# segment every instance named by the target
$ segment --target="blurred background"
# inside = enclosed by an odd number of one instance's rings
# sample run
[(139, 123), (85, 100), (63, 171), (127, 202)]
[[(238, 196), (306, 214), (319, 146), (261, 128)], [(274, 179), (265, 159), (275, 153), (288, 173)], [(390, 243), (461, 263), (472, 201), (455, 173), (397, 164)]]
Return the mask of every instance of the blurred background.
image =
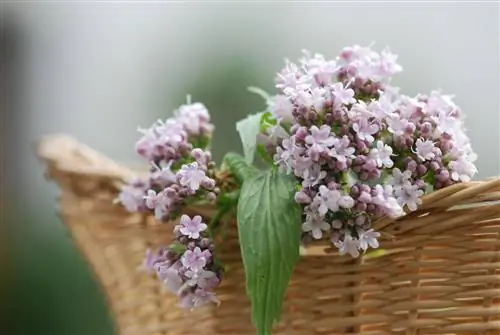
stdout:
[(499, 3), (365, 3), (233, 2), (148, 3), (144, 2), (40, 2), (2, 2), (2, 91), (2, 168), (2, 216), (8, 224), (2, 245), (9, 245), (10, 275), (1, 276), (14, 284), (8, 292), (12, 323), (9, 334), (37, 334), (112, 335), (113, 329), (103, 299), (85, 264), (75, 249), (55, 211), (57, 188), (43, 178), (43, 167), (34, 156), (33, 143), (44, 134), (65, 132), (117, 160), (129, 164), (139, 164), (133, 145), (140, 135), (134, 131), (139, 126), (148, 126), (158, 118), (166, 118), (176, 106), (184, 102), (187, 94), (207, 105), (217, 127), (213, 147), (218, 161), (227, 150), (241, 150), (234, 123), (244, 115), (264, 109), (263, 99), (246, 91), (247, 86), (258, 86), (272, 92), (274, 75), (283, 65), (284, 57), (296, 59), (305, 48), (334, 58), (343, 46), (355, 44), (366, 45), (373, 41), (377, 50), (389, 46), (406, 70), (395, 78), (395, 82), (408, 95), (439, 89), (456, 95), (456, 101), (466, 114), (468, 131), (478, 155), (479, 179), (500, 173), (499, 62)]

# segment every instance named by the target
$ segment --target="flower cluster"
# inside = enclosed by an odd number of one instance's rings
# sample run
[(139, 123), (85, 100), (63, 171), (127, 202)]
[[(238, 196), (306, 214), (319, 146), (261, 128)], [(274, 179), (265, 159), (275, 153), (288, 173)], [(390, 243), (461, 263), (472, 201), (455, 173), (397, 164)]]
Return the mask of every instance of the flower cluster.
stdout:
[[(202, 202), (214, 202), (219, 192), (214, 176), (214, 163), (211, 156), (211, 152), (207, 150), (213, 129), (207, 109), (200, 103), (190, 104), (181, 106), (174, 114), (172, 118), (154, 123), (149, 129), (139, 129), (143, 135), (136, 144), (137, 153), (149, 162), (151, 167), (147, 179), (143, 180), (136, 178), (123, 187), (118, 199), (129, 212), (154, 212), (157, 219), (164, 222), (174, 219), (179, 215), (184, 205)], [(174, 228), (176, 239), (169, 247), (161, 248), (155, 254), (148, 250), (144, 264), (147, 270), (154, 270), (166, 288), (179, 296), (181, 307), (190, 308), (201, 306), (209, 302), (218, 302), (213, 291), (220, 283), (221, 269), (215, 265), (213, 257), (214, 245), (207, 233), (207, 226), (198, 215), (192, 219), (186, 215), (181, 215), (180, 224)]]
[(298, 65), (289, 61), (277, 77), (276, 83), (279, 93), (267, 102), (277, 125), (267, 129), (267, 135), (275, 139), (275, 147), (271, 148), (275, 162), (282, 171), (294, 174), (302, 184), (294, 199), (304, 207), (303, 223), (304, 241), (323, 238), (325, 233), (341, 253), (357, 257), (360, 251), (378, 247), (379, 233), (371, 230), (371, 221), (386, 215), (393, 217), (404, 215), (404, 209), (416, 211), (424, 193), (460, 182), (468, 182), (477, 171), (474, 163), (475, 157), (462, 123), (463, 115), (450, 96), (434, 91), (427, 95), (420, 94), (412, 98), (401, 94), (398, 89), (389, 85), (391, 76), (402, 70), (396, 56), (385, 50), (379, 54), (367, 47), (353, 46), (344, 49), (336, 60), (327, 60), (322, 55), (306, 53)]
[(218, 192), (212, 169), (214, 165), (210, 151), (206, 150), (214, 127), (210, 122), (210, 116), (206, 108), (200, 103), (182, 105), (178, 110), (174, 112), (174, 116), (164, 121), (158, 121), (148, 129), (139, 129), (144, 134), (137, 143), (136, 147), (138, 154), (147, 160), (151, 166), (149, 177), (145, 180), (135, 179), (123, 188), (118, 200), (131, 212), (144, 211), (154, 211), (156, 216), (160, 220), (166, 221), (177, 216), (180, 209), (187, 201), (204, 200), (214, 201)]
[(222, 270), (214, 261), (213, 256), (214, 246), (212, 241), (206, 233), (207, 227), (200, 216), (195, 216), (191, 219), (188, 215), (181, 215), (180, 224), (173, 229), (177, 239), (170, 247), (161, 248), (154, 254), (149, 249), (143, 262), (146, 270), (156, 272), (158, 279), (163, 283), (165, 288), (179, 297), (179, 306), (185, 308), (193, 308), (202, 306), (209, 303), (220, 303), (213, 290), (220, 285)]

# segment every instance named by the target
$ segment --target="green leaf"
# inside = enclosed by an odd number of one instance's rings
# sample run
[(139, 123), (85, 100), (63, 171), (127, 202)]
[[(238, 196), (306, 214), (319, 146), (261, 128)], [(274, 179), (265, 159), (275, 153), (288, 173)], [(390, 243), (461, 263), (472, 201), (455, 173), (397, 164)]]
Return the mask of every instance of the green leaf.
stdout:
[(270, 166), (272, 166), (275, 164), (272, 157), (271, 156), (267, 151), (264, 145), (262, 144), (258, 144), (257, 147), (257, 151), (262, 160)]
[(177, 242), (173, 242), (175, 243), (170, 244), (169, 249), (176, 254), (180, 255), (184, 253), (186, 249), (186, 246)]
[(241, 120), (236, 123), (236, 128), (239, 133), (242, 143), (245, 159), (248, 164), (252, 164), (253, 162), (257, 144), (257, 137), (260, 131), (260, 126), (261, 118), (263, 113), (258, 113), (247, 116), (245, 119)]
[(277, 125), (277, 120), (273, 115), (271, 112), (266, 111), (266, 112), (261, 113), (260, 126), (260, 131), (264, 133), (271, 127)]
[(255, 168), (247, 163), (246, 161), (240, 154), (229, 152), (224, 156), (223, 161), (225, 167), (229, 169), (236, 179), (239, 184), (242, 184), (244, 180), (252, 176), (255, 172)]
[(363, 256), (366, 259), (372, 259), (381, 257), (385, 255), (386, 254), (386, 250), (382, 249), (378, 249), (374, 251), (372, 251)]
[(275, 170), (270, 170), (256, 174), (244, 182), (241, 191), (237, 211), (238, 230), (240, 246), (246, 275), (246, 287), (252, 306), (252, 320), (257, 329), (258, 335), (267, 335), (271, 334), (273, 323), (279, 320), (281, 313), (284, 294), (294, 267), (299, 258), (299, 251), (301, 227), (301, 208), (294, 200), (296, 182), (293, 177), (280, 173)]

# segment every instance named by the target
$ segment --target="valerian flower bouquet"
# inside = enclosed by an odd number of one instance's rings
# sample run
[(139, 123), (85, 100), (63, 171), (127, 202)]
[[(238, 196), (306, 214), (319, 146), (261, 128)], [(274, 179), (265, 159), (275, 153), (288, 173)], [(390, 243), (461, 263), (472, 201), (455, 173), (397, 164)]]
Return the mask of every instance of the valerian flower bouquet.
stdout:
[[(477, 171), (474, 164), (475, 156), (463, 126), (463, 115), (450, 96), (437, 91), (410, 97), (399, 93), (399, 89), (391, 85), (391, 77), (402, 70), (395, 56), (387, 50), (377, 53), (370, 48), (357, 46), (344, 48), (336, 59), (329, 60), (320, 55), (307, 52), (297, 63), (286, 61), (286, 67), (276, 75), (277, 95), (270, 96), (258, 89), (251, 89), (263, 96), (267, 104), (266, 111), (249, 116), (235, 125), (242, 139), (244, 155), (228, 153), (219, 167), (211, 158), (210, 141), (214, 130), (209, 113), (203, 104), (187, 102), (165, 121), (157, 121), (148, 129), (143, 129), (135, 150), (151, 165), (148, 179), (136, 179), (123, 188), (118, 200), (130, 211), (154, 211), (156, 219), (167, 223), (180, 217), (173, 229), (176, 239), (169, 245), (148, 251), (144, 263), (146, 269), (155, 273), (162, 284), (179, 297), (179, 305), (186, 308), (198, 307), (211, 302), (219, 303), (216, 290), (224, 276), (224, 265), (218, 261), (219, 246), (217, 236), (229, 227), (220, 224), (222, 218), (235, 212), (242, 257), (245, 267), (247, 292), (252, 304), (252, 318), (259, 334), (269, 334), (274, 321), (278, 320), (285, 290), (299, 255), (299, 248), (321, 240), (338, 252), (338, 257), (358, 257), (372, 248), (378, 248), (381, 234), (371, 228), (373, 222), (385, 216), (398, 217), (418, 208), (423, 194), (457, 183), (469, 181)], [(212, 218), (182, 214), (186, 207), (213, 203), (217, 209)], [(267, 167), (258, 169), (253, 162), (258, 158)]]

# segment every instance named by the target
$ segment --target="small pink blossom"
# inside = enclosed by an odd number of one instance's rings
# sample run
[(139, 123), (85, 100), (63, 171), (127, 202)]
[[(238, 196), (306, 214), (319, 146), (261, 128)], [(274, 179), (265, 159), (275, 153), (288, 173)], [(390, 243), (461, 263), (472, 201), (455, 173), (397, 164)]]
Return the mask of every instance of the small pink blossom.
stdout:
[(180, 185), (187, 186), (190, 190), (195, 191), (199, 189), (202, 182), (207, 178), (205, 173), (206, 172), (199, 168), (198, 163), (194, 162), (192, 163), (183, 165), (177, 174), (179, 181)]
[(186, 250), (181, 259), (182, 264), (183, 266), (196, 272), (202, 270), (206, 265), (208, 260), (211, 256), (210, 251), (206, 250), (202, 251), (199, 247), (195, 247), (194, 250)]
[(339, 250), (340, 255), (344, 255), (347, 254), (351, 255), (351, 257), (355, 258), (359, 257), (360, 254), (358, 248), (359, 250), (359, 242), (358, 240), (353, 238), (350, 234), (346, 232), (343, 241), (339, 241), (335, 243), (335, 245)]
[(415, 211), (422, 202), (420, 198), (424, 193), (421, 189), (419, 189), (417, 185), (414, 185), (409, 183), (404, 184), (400, 189), (395, 189), (395, 195), (399, 204), (402, 206), (406, 205), (410, 211)]
[(379, 131), (379, 127), (375, 124), (371, 123), (370, 124), (367, 118), (360, 117), (358, 121), (353, 124), (353, 130), (356, 132), (359, 139), (368, 141), (368, 143), (373, 143), (374, 139), (373, 135), (377, 133)]
[(403, 171), (403, 173), (399, 168), (395, 168), (392, 170), (392, 174), (388, 179), (388, 183), (392, 185), (395, 189), (402, 188), (404, 184), (405, 184), (410, 181), (411, 175), (412, 177), (412, 172), (408, 170)]
[(321, 239), (323, 235), (323, 232), (325, 232), (329, 231), (331, 227), (322, 217), (312, 214), (311, 214), (306, 217), (306, 221), (302, 224), (302, 230), (305, 232), (310, 232), (313, 238), (316, 239)]
[(358, 230), (359, 238), (359, 248), (365, 251), (367, 250), (369, 246), (375, 249), (379, 247), (378, 237), (379, 238), (380, 237), (380, 233), (373, 230), (374, 229), (370, 229), (366, 231)]
[(376, 147), (370, 150), (370, 157), (374, 159), (378, 167), (384, 167), (391, 168), (394, 164), (394, 163), (391, 158), (393, 154), (393, 148), (388, 145), (379, 140), (379, 141), (376, 142)]
[(197, 215), (193, 217), (193, 219), (186, 215), (182, 215), (180, 220), (179, 231), (184, 235), (192, 239), (196, 239), (200, 238), (200, 233), (206, 230), (207, 226), (202, 220), (201, 216)]
[(456, 181), (467, 182), (471, 180), (472, 176), (477, 173), (477, 169), (473, 162), (462, 156), (456, 160), (449, 162), (449, 166), (451, 170), (451, 176), (452, 180)]
[(340, 105), (347, 104), (355, 103), (356, 99), (354, 97), (354, 92), (355, 91), (350, 88), (345, 88), (343, 84), (341, 82), (331, 85), (332, 93), (332, 94), (334, 98), (334, 106), (339, 107)]
[(282, 95), (277, 95), (270, 99), (269, 106), (270, 110), (278, 119), (281, 122), (289, 123), (293, 121), (293, 116), (292, 114), (294, 107), (288, 96)]
[(434, 159), (436, 156), (441, 154), (441, 152), (439, 148), (435, 147), (434, 142), (433, 142), (429, 140), (424, 140), (420, 138), (416, 140), (415, 147), (415, 152), (419, 158), (423, 161), (430, 160)]

